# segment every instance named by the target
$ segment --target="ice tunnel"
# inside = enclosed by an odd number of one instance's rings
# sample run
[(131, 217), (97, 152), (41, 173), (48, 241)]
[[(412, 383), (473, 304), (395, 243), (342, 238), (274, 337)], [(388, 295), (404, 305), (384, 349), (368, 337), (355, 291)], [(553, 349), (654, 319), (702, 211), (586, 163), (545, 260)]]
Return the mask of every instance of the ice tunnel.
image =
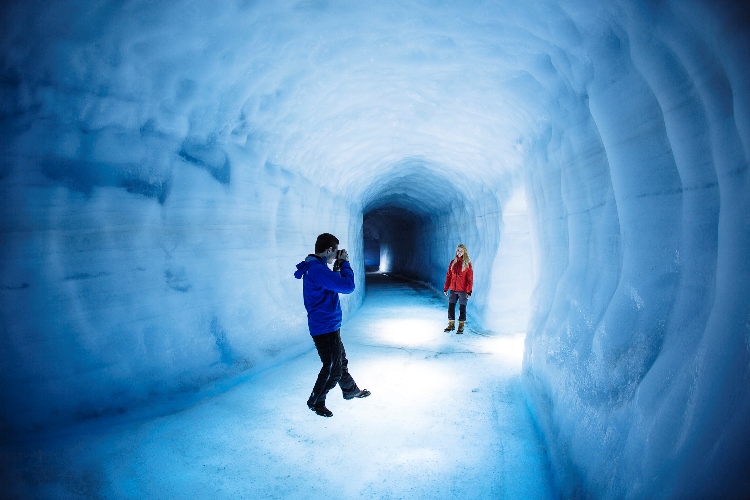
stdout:
[(365, 297), (364, 267), (405, 275), (441, 288), (446, 265), (458, 243), (466, 243), (475, 264), (476, 294), (469, 307), (470, 320), (491, 333), (526, 331), (523, 377), (526, 397), (547, 448), (561, 497), (656, 497), (750, 496), (750, 182), (750, 9), (742, 1), (593, 0), (356, 2), (340, 0), (66, 1), (5, 1), (0, 9), (0, 359), (0, 431), (6, 439), (144, 407), (244, 371), (258, 370), (311, 347), (293, 265), (311, 251), (317, 233), (334, 232), (353, 256), (358, 291), (344, 300), (345, 318), (354, 315)]

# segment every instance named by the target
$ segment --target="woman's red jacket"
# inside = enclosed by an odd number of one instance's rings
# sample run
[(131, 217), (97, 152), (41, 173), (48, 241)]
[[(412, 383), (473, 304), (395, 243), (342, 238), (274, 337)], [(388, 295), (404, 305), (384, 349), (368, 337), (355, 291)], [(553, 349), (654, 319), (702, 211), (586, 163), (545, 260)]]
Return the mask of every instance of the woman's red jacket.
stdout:
[(462, 259), (454, 259), (449, 266), (446, 276), (444, 291), (451, 290), (455, 292), (463, 292), (472, 293), (473, 281), (473, 271), (471, 262), (464, 271), (462, 264)]

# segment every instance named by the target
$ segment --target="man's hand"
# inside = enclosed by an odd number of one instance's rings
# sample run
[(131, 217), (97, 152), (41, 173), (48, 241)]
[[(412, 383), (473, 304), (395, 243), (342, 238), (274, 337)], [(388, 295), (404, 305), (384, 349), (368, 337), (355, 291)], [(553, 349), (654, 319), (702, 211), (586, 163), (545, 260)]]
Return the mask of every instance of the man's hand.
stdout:
[(449, 294), (448, 290), (444, 290), (444, 295), (447, 297)]
[(341, 253), (339, 257), (340, 259), (345, 261), (349, 261), (349, 257), (348, 253), (344, 248)]
[(470, 298), (472, 294), (472, 292), (468, 292), (467, 294), (467, 298)]

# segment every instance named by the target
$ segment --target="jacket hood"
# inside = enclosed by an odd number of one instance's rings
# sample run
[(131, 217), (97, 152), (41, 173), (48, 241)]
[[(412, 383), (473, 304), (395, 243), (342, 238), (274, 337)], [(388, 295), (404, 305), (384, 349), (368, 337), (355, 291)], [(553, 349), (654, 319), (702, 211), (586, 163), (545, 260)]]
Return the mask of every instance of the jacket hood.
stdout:
[(320, 258), (310, 253), (305, 259), (305, 260), (297, 264), (296, 267), (297, 269), (294, 274), (295, 278), (301, 279), (307, 271), (311, 265), (313, 265), (317, 262), (322, 262)]

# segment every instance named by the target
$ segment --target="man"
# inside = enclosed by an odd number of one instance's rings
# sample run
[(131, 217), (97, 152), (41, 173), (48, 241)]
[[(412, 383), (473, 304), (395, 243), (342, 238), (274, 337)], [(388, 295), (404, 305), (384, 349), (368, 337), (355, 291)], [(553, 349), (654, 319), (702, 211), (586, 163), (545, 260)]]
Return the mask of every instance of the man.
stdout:
[[(342, 315), (338, 294), (342, 293), (349, 294), (355, 290), (354, 273), (349, 263), (347, 250), (338, 251), (339, 240), (333, 234), (323, 233), (317, 237), (315, 245), (315, 254), (308, 255), (305, 260), (297, 265), (297, 270), (293, 275), (298, 279), (303, 279), (303, 297), (308, 316), (308, 327), (323, 365), (306, 405), (319, 416), (330, 417), (334, 414), (325, 406), (326, 395), (338, 383), (343, 393), (344, 399), (363, 398), (372, 394), (367, 389), (360, 390), (348, 370), (348, 362), (340, 334)], [(332, 271), (327, 265), (337, 260), (341, 264), (339, 272)]]

